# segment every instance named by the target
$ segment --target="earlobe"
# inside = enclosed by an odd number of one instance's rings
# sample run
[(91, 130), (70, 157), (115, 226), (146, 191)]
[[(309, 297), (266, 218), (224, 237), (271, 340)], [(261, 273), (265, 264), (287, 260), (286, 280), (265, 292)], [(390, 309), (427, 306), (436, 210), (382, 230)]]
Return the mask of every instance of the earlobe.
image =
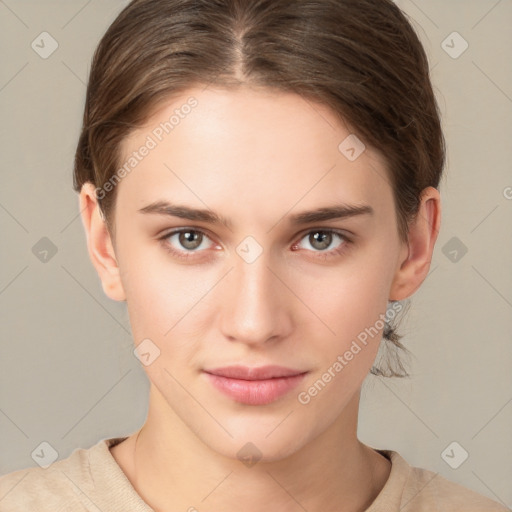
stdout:
[(85, 231), (89, 256), (93, 265), (98, 273), (102, 284), (103, 289), (106, 295), (113, 300), (122, 301), (126, 300), (125, 294), (120, 277), (120, 272), (111, 237), (96, 198), (95, 189), (93, 183), (85, 183), (82, 187), (79, 198), (79, 205), (82, 221)]
[(432, 187), (428, 187), (423, 190), (419, 209), (415, 219), (411, 222), (409, 230), (408, 243), (403, 246), (390, 292), (389, 300), (402, 300), (412, 295), (420, 286), (428, 274), (435, 244), (440, 229), (441, 211), (440, 196), (438, 190)]

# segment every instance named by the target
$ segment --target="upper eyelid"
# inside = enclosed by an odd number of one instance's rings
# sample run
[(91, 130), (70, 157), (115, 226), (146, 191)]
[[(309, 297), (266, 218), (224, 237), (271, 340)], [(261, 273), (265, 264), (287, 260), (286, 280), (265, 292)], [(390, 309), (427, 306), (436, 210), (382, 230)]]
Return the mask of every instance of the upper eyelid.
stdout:
[(350, 238), (351, 234), (347, 231), (343, 229), (338, 228), (324, 227), (316, 227), (318, 228), (312, 227), (314, 228), (309, 228), (302, 231), (297, 235), (302, 237), (312, 232), (316, 232), (320, 231), (333, 233), (346, 238)]
[(169, 231), (165, 231), (162, 235), (158, 235), (159, 240), (160, 239), (165, 239), (176, 234), (189, 231), (199, 232), (207, 236), (210, 240), (214, 241), (213, 237), (207, 232), (209, 231), (202, 228), (193, 227), (189, 226), (191, 227), (183, 227), (170, 229)]

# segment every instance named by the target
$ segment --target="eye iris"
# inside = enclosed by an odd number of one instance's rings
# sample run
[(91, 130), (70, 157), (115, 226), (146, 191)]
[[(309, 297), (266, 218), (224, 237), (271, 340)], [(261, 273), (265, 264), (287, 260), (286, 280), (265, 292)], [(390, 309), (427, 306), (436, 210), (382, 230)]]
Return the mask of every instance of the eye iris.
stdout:
[[(318, 249), (322, 250), (330, 246), (332, 239), (332, 234), (327, 232), (316, 232), (310, 235), (310, 242), (312, 246)], [(314, 245), (320, 240), (320, 246)]]
[[(202, 234), (197, 232), (191, 231), (184, 231), (179, 234), (179, 241), (181, 245), (185, 248), (193, 250), (200, 246), (202, 239)], [(199, 243), (197, 243), (198, 241), (199, 239)]]

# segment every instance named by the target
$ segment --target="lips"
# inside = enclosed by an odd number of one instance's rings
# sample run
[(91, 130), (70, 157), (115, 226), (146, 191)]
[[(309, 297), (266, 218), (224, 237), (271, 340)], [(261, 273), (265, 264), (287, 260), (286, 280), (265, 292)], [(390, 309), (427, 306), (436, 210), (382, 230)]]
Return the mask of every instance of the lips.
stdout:
[(210, 370), (204, 370), (206, 373), (234, 379), (251, 380), (263, 380), (275, 378), (295, 376), (306, 372), (306, 370), (297, 370), (285, 367), (274, 365), (269, 365), (267, 366), (254, 367), (238, 366), (231, 366), (219, 368), (215, 368)]
[(267, 366), (257, 367), (233, 366), (202, 371), (210, 383), (219, 391), (233, 400), (248, 405), (265, 405), (275, 401), (291, 392), (302, 380), (308, 372), (284, 367), (271, 365)]

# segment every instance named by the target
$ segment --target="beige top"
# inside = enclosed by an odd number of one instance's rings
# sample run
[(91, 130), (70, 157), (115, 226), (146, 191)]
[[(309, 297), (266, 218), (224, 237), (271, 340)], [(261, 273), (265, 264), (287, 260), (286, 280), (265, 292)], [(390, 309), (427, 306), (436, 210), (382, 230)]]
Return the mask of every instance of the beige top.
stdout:
[[(45, 469), (38, 466), (15, 471), (0, 477), (0, 512), (26, 512), (30, 511), (45, 512), (153, 512), (137, 493), (108, 449), (127, 438), (122, 437), (102, 440), (88, 449), (76, 449), (68, 458), (56, 461)], [(392, 464), (389, 477), (384, 487), (366, 512), (505, 512), (510, 510), (490, 499), (428, 470), (412, 467), (397, 452), (390, 450), (376, 450), (390, 460)]]

